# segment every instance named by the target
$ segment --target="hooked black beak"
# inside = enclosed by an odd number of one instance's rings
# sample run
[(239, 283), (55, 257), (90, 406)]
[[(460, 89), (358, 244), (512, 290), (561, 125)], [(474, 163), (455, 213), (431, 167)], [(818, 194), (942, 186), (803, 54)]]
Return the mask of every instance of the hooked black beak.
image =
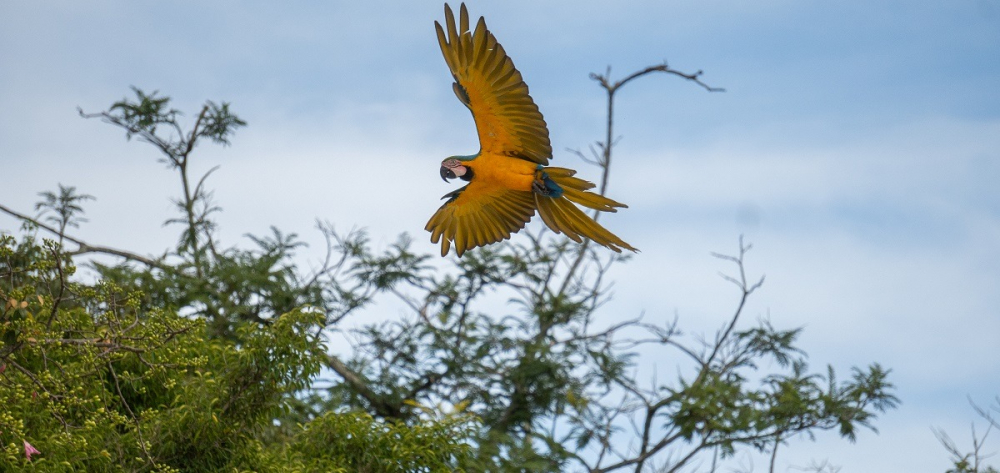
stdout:
[(449, 179), (453, 179), (457, 177), (455, 173), (450, 169), (444, 166), (440, 167), (440, 174), (442, 178), (447, 183)]

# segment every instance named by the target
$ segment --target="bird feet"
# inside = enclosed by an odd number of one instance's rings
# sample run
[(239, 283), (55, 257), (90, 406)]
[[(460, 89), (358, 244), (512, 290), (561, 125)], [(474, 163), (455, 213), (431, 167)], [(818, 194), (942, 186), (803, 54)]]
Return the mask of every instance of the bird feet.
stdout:
[(550, 178), (548, 174), (540, 170), (536, 172), (536, 178), (532, 184), (532, 189), (534, 192), (547, 197), (558, 198), (562, 196), (564, 190), (555, 181)]
[(546, 186), (544, 182), (540, 180), (535, 180), (532, 184), (532, 190), (536, 193), (540, 194), (544, 196), (550, 196), (551, 192)]

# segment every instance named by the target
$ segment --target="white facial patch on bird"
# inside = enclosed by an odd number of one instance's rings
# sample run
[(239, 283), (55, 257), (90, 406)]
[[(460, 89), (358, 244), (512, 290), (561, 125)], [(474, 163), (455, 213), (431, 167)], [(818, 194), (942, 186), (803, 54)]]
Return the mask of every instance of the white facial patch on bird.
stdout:
[(449, 169), (454, 173), (456, 177), (460, 177), (466, 174), (467, 168), (457, 159), (446, 159), (442, 164), (445, 167)]

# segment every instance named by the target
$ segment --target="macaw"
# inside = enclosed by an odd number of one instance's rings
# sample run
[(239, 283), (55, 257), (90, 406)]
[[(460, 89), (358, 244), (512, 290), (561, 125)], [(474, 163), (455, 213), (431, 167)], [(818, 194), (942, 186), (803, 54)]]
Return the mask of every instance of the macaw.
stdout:
[(564, 234), (578, 243), (585, 237), (616, 252), (637, 250), (597, 223), (574, 204), (605, 212), (612, 212), (628, 206), (590, 191), (596, 185), (574, 176), (575, 170), (548, 166), (552, 151), (545, 121), (529, 94), (527, 86), (511, 60), (480, 17), (474, 31), (470, 32), (468, 11), (462, 3), (458, 26), (450, 7), (445, 4), (445, 21), (447, 30), (434, 21), (441, 50), (454, 79), (453, 90), (460, 101), (471, 111), (478, 131), (480, 151), (475, 155), (449, 157), (441, 163), (440, 176), (445, 180), (457, 178), (469, 183), (465, 186), (443, 196), (447, 200), (430, 219), (425, 228), (431, 234), (431, 243), (441, 242), (441, 254), (446, 257), (453, 243), (459, 257), (467, 250), (503, 240), (523, 228), (537, 210), (545, 224), (555, 232)]

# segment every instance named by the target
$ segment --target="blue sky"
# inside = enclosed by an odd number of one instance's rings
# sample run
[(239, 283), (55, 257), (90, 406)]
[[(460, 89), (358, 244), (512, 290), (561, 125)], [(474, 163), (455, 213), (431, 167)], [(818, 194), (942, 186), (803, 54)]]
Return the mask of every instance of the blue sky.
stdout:
[[(617, 96), (616, 151), (610, 195), (631, 207), (602, 221), (643, 252), (616, 270), (616, 297), (606, 317), (631, 317), (645, 311), (647, 322), (678, 317), (690, 333), (719, 327), (738, 296), (716, 273), (727, 268), (708, 253), (734, 251), (741, 232), (756, 246), (749, 258), (750, 271), (768, 275), (746, 321), (766, 314), (777, 327), (806, 327), (801, 343), (817, 370), (829, 362), (841, 372), (876, 360), (892, 369), (903, 405), (877, 421), (881, 434), (863, 433), (853, 446), (829, 434), (796, 443), (779, 458), (779, 471), (825, 457), (845, 471), (944, 471), (948, 460), (929, 428), (943, 426), (964, 444), (973, 415), (965, 396), (986, 405), (1000, 390), (1000, 94), (1000, 0), (915, 1), (576, 1), (469, 2), (472, 15), (483, 15), (525, 78), (550, 128), (556, 164), (580, 168), (585, 178), (598, 176), (568, 153), (603, 137), (604, 95), (587, 74), (611, 68), (614, 77), (666, 60), (678, 70), (705, 70), (704, 81), (728, 90), (716, 95), (666, 75), (647, 77), (626, 87)], [(174, 231), (162, 228), (178, 186), (150, 146), (126, 142), (116, 129), (76, 116), (77, 105), (92, 113), (123, 97), (132, 85), (170, 95), (180, 110), (192, 112), (206, 99), (228, 101), (249, 126), (237, 133), (231, 148), (199, 148), (195, 171), (223, 166), (210, 180), (220, 206), (223, 243), (244, 243), (243, 233), (264, 233), (271, 224), (319, 245), (313, 219), (368, 228), (377, 245), (388, 245), (401, 231), (416, 236), (418, 250), (436, 251), (421, 228), (449, 187), (436, 174), (440, 158), (478, 149), (472, 120), (453, 95), (431, 25), (443, 16), (441, 1), (378, 2), (5, 2), (0, 9), (0, 203), (29, 212), (39, 192), (67, 183), (98, 198), (87, 206), (89, 221), (76, 235), (91, 242), (156, 254), (174, 242)], [(17, 222), (0, 215), (0, 229), (14, 230)]]

